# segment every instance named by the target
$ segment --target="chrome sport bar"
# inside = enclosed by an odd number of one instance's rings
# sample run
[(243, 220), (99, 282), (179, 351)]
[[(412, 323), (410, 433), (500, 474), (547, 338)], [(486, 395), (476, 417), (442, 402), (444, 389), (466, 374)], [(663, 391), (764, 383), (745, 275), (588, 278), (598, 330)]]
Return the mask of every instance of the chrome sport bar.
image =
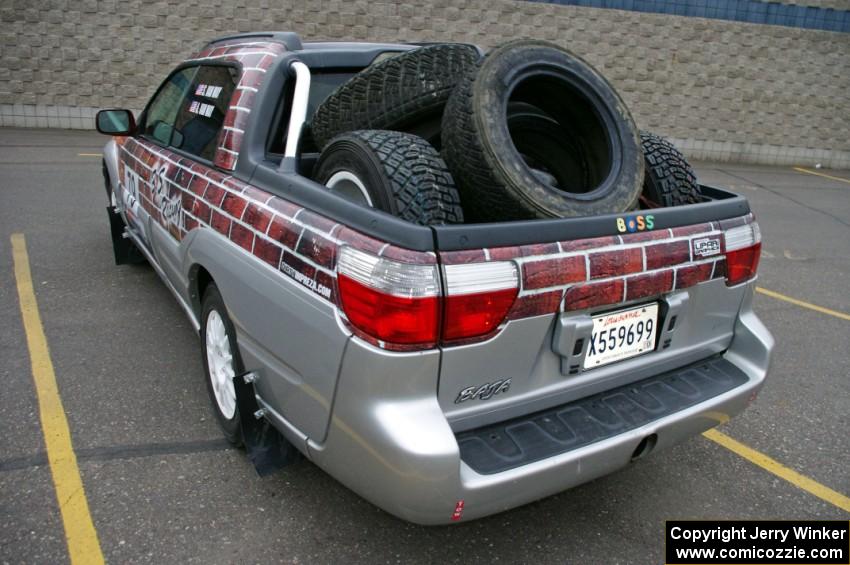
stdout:
[(306, 118), (310, 88), (311, 76), (309, 68), (300, 61), (293, 61), (289, 67), (289, 71), (295, 75), (295, 86), (286, 141), (284, 156), (280, 166), (281, 172), (295, 172), (296, 168), (298, 149)]

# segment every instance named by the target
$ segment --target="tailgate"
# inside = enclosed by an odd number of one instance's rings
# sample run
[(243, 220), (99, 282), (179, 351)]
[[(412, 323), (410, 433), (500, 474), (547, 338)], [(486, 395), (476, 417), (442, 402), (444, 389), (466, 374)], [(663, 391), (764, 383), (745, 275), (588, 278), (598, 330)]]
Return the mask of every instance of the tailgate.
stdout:
[[(529, 244), (440, 251), (439, 260), (444, 265), (511, 261), (519, 267), (520, 291), (500, 330), (486, 341), (443, 347), (438, 399), (455, 431), (473, 428), (569, 402), (681, 367), (724, 351), (731, 341), (735, 321), (747, 284), (726, 287), (726, 259), (723, 248), (723, 230), (753, 222), (750, 213), (727, 219), (666, 228), (629, 215), (607, 224), (625, 228), (624, 233)], [(618, 339), (604, 340), (606, 325)], [(705, 205), (683, 207), (693, 210)]]

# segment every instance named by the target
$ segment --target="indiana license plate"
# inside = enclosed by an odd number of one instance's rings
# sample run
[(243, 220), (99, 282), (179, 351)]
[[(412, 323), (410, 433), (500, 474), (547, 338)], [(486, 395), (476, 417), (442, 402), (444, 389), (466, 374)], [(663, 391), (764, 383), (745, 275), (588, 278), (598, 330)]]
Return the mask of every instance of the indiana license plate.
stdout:
[(629, 309), (597, 316), (593, 318), (592, 336), (584, 362), (583, 369), (590, 369), (650, 352), (655, 348), (658, 319), (658, 303), (652, 303)]

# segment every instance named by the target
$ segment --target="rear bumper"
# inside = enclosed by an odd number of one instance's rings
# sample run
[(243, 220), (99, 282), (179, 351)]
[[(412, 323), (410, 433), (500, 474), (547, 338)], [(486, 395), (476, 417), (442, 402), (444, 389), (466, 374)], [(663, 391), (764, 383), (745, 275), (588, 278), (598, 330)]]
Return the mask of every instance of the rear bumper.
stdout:
[[(307, 443), (311, 458), (348, 487), (380, 507), (404, 519), (421, 524), (442, 524), (456, 521), (456, 510), (462, 507), (462, 520), (474, 519), (515, 507), (556, 493), (627, 466), (643, 439), (654, 435), (655, 449), (673, 445), (722, 423), (744, 410), (762, 385), (767, 374), (773, 338), (752, 311), (750, 289), (735, 325), (735, 336), (728, 350), (714, 361), (735, 379), (729, 386), (649, 417), (633, 418), (631, 424), (571, 447), (506, 465), (488, 467), (470, 457), (469, 450), (460, 447), (473, 431), (454, 434), (434, 396), (436, 376), (424, 368), (434, 362), (426, 355), (417, 361), (398, 355), (381, 355), (376, 363), (377, 352), (365, 344), (352, 342), (341, 374), (329, 432), (323, 444)], [(418, 379), (409, 374), (411, 365), (424, 367)]]
[[(567, 453), (639, 429), (703, 403), (745, 384), (748, 380), (746, 374), (729, 361), (719, 356), (545, 410), (456, 434), (463, 462), (478, 474), (489, 475), (504, 472)], [(642, 449), (641, 454), (647, 453), (655, 444), (655, 438), (648, 437), (648, 449)]]

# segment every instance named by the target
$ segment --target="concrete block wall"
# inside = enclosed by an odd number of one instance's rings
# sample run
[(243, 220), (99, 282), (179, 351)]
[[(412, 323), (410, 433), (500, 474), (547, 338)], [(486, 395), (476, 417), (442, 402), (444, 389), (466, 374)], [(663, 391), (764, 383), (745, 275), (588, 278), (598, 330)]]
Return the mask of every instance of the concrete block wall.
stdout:
[[(0, 3), (0, 125), (63, 127), (90, 127), (93, 110), (105, 107), (141, 108), (170, 69), (209, 38), (239, 31), (286, 29), (299, 32), (304, 40), (329, 39), (388, 41), (468, 41), (488, 47), (516, 37), (536, 37), (559, 43), (595, 64), (623, 95), (640, 127), (671, 137), (693, 158), (785, 164), (810, 164), (815, 161), (829, 167), (850, 168), (850, 34), (787, 27), (510, 0), (318, 0), (281, 3), (270, 0), (165, 0), (142, 2), (138, 0), (12, 1)], [(806, 0), (808, 4), (835, 7), (839, 0)]]
[(793, 4), (820, 8), (840, 10), (850, 10), (850, 0), (802, 0), (798, 1), (790, 0), (777, 0), (782, 4)]

